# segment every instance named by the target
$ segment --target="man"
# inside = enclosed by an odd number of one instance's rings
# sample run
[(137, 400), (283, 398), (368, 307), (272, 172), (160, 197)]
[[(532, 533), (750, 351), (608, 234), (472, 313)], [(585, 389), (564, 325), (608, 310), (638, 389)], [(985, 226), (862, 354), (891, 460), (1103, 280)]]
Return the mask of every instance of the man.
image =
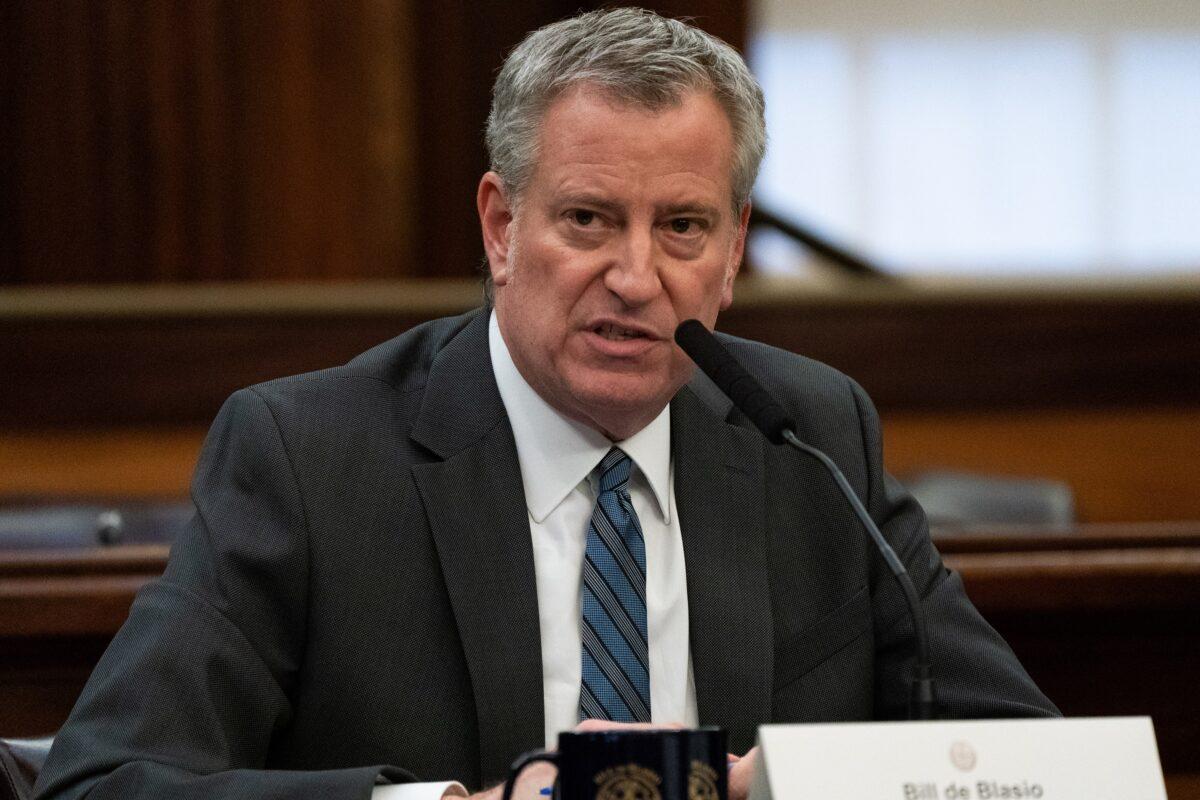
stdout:
[[(46, 797), (136, 798), (439, 796), (453, 778), (477, 790), (495, 784), (517, 753), (552, 742), (560, 730), (621, 722), (724, 726), (735, 754), (748, 752), (760, 722), (903, 717), (912, 640), (901, 595), (828, 475), (792, 452), (769, 446), (671, 342), (675, 325), (692, 317), (711, 327), (730, 302), (764, 138), (761, 93), (737, 53), (696, 29), (637, 10), (587, 13), (535, 32), (511, 54), (497, 80), (487, 137), (494, 167), (480, 182), (477, 200), (494, 291), (494, 309), (425, 324), (335, 369), (260, 385), (233, 395), (213, 425), (193, 482), (196, 517), (176, 542), (164, 578), (144, 590), (56, 742), (39, 787)], [(836, 460), (911, 571), (929, 617), (943, 712), (956, 716), (1055, 714), (997, 635), (980, 619), (932, 547), (921, 511), (881, 470), (878, 420), (860, 388), (828, 367), (762, 345), (731, 339), (727, 342), (797, 419), (800, 434)], [(733, 795), (744, 794), (754, 757), (731, 769)]]

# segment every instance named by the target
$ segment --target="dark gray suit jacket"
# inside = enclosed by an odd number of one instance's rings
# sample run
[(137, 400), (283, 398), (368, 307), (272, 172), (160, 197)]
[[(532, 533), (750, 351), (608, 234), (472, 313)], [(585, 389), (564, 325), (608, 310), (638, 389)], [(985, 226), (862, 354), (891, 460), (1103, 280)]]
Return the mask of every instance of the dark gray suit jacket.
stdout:
[[(106, 798), (366, 798), (379, 775), (391, 780), (458, 778), (473, 788), (501, 778), (515, 755), (543, 744), (540, 636), (530, 533), (513, 438), (489, 362), (486, 313), (424, 324), (338, 368), (258, 385), (229, 398), (208, 435), (192, 488), (196, 516), (176, 540), (164, 578), (143, 589), (60, 734), (39, 783), (42, 796)], [(745, 752), (761, 722), (903, 718), (912, 641), (902, 596), (828, 474), (793, 451), (770, 446), (710, 383), (699, 375), (670, 404), (676, 493), (684, 541), (694, 670), (700, 721), (728, 728), (732, 751)], [(1055, 714), (1000, 638), (978, 615), (930, 542), (923, 513), (882, 470), (878, 418), (860, 387), (830, 367), (760, 344), (727, 338), (728, 345), (797, 418), (800, 435), (836, 460), (910, 570), (928, 613), (940, 696), (948, 716), (987, 717)]]

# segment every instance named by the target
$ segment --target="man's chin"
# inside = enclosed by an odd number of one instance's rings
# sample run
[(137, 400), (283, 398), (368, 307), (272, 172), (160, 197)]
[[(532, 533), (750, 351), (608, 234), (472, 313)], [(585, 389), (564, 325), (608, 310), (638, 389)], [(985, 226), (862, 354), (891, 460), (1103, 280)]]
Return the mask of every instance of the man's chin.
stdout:
[(661, 385), (651, 386), (645, 378), (628, 380), (607, 381), (603, 384), (576, 387), (572, 393), (577, 409), (589, 424), (615, 439), (627, 438), (640, 430), (652, 421), (669, 403), (676, 390)]

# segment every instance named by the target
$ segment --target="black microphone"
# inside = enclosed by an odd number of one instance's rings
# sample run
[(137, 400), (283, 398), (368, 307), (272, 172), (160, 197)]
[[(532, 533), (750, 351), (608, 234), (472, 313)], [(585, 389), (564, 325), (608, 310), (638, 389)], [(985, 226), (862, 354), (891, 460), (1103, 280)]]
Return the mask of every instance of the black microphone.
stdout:
[(911, 719), (935, 719), (936, 700), (925, 620), (918, 596), (904, 566), (880, 531), (838, 467), (825, 453), (802, 442), (795, 434), (795, 425), (783, 409), (700, 321), (692, 319), (680, 324), (675, 333), (675, 341), (695, 363), (733, 402), (773, 444), (788, 444), (820, 462), (830, 474), (870, 536), (904, 593), (914, 627), (917, 655), (913, 670), (913, 683), (908, 714)]
[(784, 411), (754, 377), (742, 367), (708, 329), (698, 321), (694, 319), (680, 323), (675, 332), (675, 340), (684, 351), (714, 382), (773, 444), (784, 444), (783, 432), (796, 427)]

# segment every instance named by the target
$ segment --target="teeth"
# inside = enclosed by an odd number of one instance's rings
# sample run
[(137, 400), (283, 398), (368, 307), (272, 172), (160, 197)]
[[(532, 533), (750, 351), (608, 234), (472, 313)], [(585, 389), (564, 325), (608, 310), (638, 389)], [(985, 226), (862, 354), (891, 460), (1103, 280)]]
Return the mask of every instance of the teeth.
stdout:
[(621, 328), (611, 324), (605, 324), (600, 326), (598, 333), (607, 339), (618, 340), (622, 340), (642, 337), (639, 332)]

